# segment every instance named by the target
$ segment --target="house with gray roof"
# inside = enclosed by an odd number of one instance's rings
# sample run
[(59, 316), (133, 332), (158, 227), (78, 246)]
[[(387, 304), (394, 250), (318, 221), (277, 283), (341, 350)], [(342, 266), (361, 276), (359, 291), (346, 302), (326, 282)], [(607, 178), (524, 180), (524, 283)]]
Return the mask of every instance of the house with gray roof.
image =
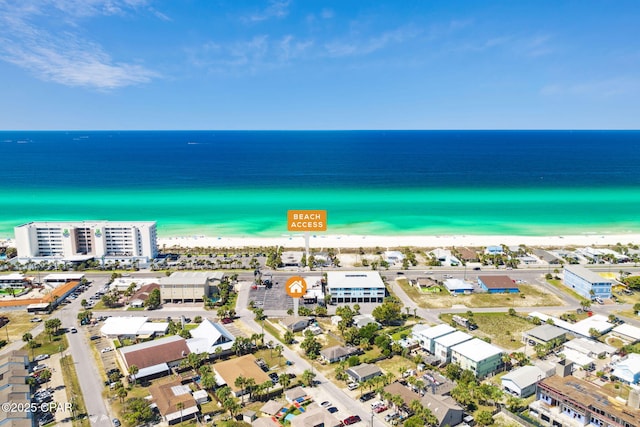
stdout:
[(348, 375), (356, 382), (362, 382), (366, 381), (371, 378), (382, 375), (382, 372), (379, 367), (373, 364), (364, 363), (350, 368), (344, 372)]
[(566, 331), (556, 326), (548, 324), (544, 324), (522, 333), (522, 341), (526, 344), (533, 346), (540, 344), (544, 345), (554, 340), (560, 340), (560, 344), (567, 340)]
[(524, 398), (529, 396), (535, 393), (537, 383), (547, 377), (547, 373), (543, 370), (536, 366), (523, 366), (506, 374), (501, 378), (502, 386), (507, 392), (517, 397)]
[(351, 356), (360, 354), (361, 350), (357, 347), (334, 346), (320, 351), (320, 358), (327, 363), (335, 363), (346, 359)]

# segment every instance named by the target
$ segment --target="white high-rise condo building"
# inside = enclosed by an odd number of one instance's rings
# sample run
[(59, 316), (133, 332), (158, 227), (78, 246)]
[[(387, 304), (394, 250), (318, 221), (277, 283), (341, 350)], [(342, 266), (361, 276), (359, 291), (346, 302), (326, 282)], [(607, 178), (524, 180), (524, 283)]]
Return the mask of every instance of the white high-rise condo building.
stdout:
[(32, 222), (15, 227), (15, 241), (19, 259), (53, 258), (68, 261), (78, 261), (91, 258), (100, 259), (110, 258), (114, 259), (148, 261), (158, 255), (156, 222), (152, 221), (115, 222), (111, 221), (73, 221), (71, 222)]

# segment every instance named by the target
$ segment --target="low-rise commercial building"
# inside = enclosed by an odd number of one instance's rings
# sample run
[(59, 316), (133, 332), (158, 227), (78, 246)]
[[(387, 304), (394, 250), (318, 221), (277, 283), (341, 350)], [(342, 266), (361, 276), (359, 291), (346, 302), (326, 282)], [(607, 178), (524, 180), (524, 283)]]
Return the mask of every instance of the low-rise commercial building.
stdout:
[(224, 273), (211, 271), (209, 272), (174, 272), (168, 277), (163, 277), (159, 279), (160, 285), (161, 299), (164, 303), (177, 302), (203, 302), (203, 298), (214, 298), (218, 293), (218, 286), (224, 277)]
[(379, 273), (375, 271), (329, 271), (327, 274), (327, 291), (331, 296), (331, 304), (368, 303), (382, 303), (386, 295), (386, 288)]

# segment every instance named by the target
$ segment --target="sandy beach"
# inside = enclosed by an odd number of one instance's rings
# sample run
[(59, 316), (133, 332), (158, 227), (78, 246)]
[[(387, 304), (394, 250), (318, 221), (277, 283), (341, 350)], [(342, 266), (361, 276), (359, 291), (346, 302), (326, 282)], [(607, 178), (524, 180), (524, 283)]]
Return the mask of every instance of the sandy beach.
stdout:
[[(619, 234), (613, 235), (597, 234), (545, 236), (484, 235), (391, 236), (361, 235), (325, 235), (318, 234), (309, 236), (309, 244), (311, 248), (345, 248), (374, 247), (389, 248), (406, 246), (430, 248), (445, 247), (484, 247), (494, 245), (502, 245), (515, 246), (523, 244), (527, 246), (537, 247), (560, 248), (570, 246), (584, 247), (589, 246), (603, 246), (621, 244), (640, 244), (640, 234)], [(279, 237), (252, 237), (248, 236), (230, 237), (211, 237), (199, 235), (177, 237), (158, 237), (158, 244), (160, 249), (174, 246), (185, 247), (208, 247), (231, 248), (281, 246), (288, 248), (299, 248), (305, 246), (304, 235), (283, 235)]]

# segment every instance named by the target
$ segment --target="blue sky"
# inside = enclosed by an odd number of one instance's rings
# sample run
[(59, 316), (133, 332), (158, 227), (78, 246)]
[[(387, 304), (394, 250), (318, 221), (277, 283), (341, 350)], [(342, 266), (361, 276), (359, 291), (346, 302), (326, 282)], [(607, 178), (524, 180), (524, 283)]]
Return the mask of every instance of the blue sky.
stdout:
[(640, 1), (537, 1), (287, 0), (247, 1), (237, 0), (0, 0), (0, 129), (510, 129), (639, 129), (640, 101)]

